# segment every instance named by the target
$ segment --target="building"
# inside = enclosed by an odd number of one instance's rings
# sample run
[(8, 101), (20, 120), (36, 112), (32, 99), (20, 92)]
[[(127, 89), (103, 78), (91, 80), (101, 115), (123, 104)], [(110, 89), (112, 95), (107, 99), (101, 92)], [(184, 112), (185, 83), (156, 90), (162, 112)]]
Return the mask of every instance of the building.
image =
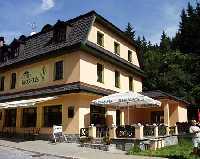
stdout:
[[(8, 105), (0, 108), (0, 129), (8, 127), (14, 127), (17, 133), (24, 133), (24, 129), (28, 127), (35, 127), (40, 128), (40, 134), (47, 134), (54, 124), (63, 126), (63, 131), (67, 134), (79, 134), (81, 128), (87, 127), (91, 124), (112, 126), (112, 124), (123, 125), (127, 123), (127, 109), (117, 110), (113, 108), (107, 108), (90, 105), (91, 101), (105, 95), (122, 91), (129, 91), (142, 92), (142, 83), (145, 73), (141, 70), (137, 47), (133, 41), (126, 37), (124, 33), (111, 23), (95, 12), (90, 12), (65, 22), (60, 20), (53, 26), (49, 24), (45, 25), (39, 33), (26, 37), (22, 35), (19, 39), (15, 39), (10, 45), (5, 45), (0, 37), (0, 101), (1, 105), (6, 104)], [(187, 114), (186, 103), (171, 96), (162, 100), (162, 107), (151, 109), (132, 109), (130, 113), (130, 122), (162, 122), (169, 125), (178, 122), (187, 121)]]

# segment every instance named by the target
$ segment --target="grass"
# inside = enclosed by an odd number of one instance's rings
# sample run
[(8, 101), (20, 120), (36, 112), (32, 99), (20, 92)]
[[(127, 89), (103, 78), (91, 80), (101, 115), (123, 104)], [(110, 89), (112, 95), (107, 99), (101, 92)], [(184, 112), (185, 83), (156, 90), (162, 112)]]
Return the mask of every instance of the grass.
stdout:
[(200, 159), (200, 158), (193, 155), (191, 155), (192, 149), (192, 144), (191, 140), (181, 139), (180, 141), (179, 139), (179, 143), (180, 144), (166, 147), (156, 150), (152, 150), (140, 151), (137, 147), (133, 147), (133, 148), (129, 150), (128, 154), (131, 155), (138, 155), (147, 156), (160, 157), (164, 157), (172, 159)]

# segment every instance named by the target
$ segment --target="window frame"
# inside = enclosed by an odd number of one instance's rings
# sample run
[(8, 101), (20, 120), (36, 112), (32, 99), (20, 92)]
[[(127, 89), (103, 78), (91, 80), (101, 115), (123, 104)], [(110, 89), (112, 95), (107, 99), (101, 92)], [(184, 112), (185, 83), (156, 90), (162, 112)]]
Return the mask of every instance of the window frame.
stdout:
[[(104, 47), (104, 34), (98, 31), (97, 32), (97, 44), (102, 47)], [(99, 44), (99, 38), (100, 36), (100, 40), (101, 42)]]
[(0, 91), (4, 91), (5, 87), (5, 76), (0, 76)]
[[(52, 105), (44, 106), (43, 109), (43, 127), (47, 128), (49, 127), (53, 127), (53, 125), (62, 125), (62, 108), (64, 106), (57, 104), (59, 105)], [(50, 116), (48, 113), (49, 110), (47, 109), (53, 110), (51, 109), (55, 108), (61, 111), (59, 112), (58, 110), (57, 114), (58, 113), (60, 113), (56, 115), (58, 116), (61, 115), (59, 118), (59, 121), (58, 118), (54, 122), (56, 123), (52, 123), (52, 121), (53, 119), (50, 120), (49, 117), (51, 116), (52, 118), (52, 113)], [(57, 112), (53, 112), (54, 113), (56, 113)], [(57, 107), (59, 108), (56, 108)]]
[(120, 72), (116, 70), (115, 73), (115, 86), (116, 88), (120, 88)]
[[(54, 64), (54, 81), (61, 80), (65, 79), (64, 78), (64, 61), (62, 60), (58, 61), (57, 60)], [(57, 72), (60, 70), (58, 70), (59, 66), (57, 65), (60, 63), (62, 63), (61, 67), (62, 65), (61, 69), (62, 67), (61, 72)]]
[[(102, 83), (104, 83), (104, 66), (102, 64), (98, 63), (97, 64), (97, 82)], [(101, 80), (99, 80), (99, 72), (102, 72), (101, 73)], [(98, 70), (98, 66), (101, 66), (101, 70), (99, 71)]]
[[(23, 108), (22, 113), (22, 127), (25, 128), (32, 127), (36, 127), (37, 117), (37, 108), (35, 107), (31, 107), (27, 108)], [(26, 122), (30, 120), (30, 117), (32, 121), (32, 123), (28, 122)], [(33, 110), (33, 112), (30, 112), (30, 110)], [(28, 118), (29, 120), (27, 120)]]
[(134, 91), (133, 78), (132, 76), (129, 76), (129, 91)]
[(130, 50), (128, 50), (128, 60), (131, 64), (133, 62), (132, 55), (132, 51)]
[(114, 53), (118, 55), (120, 55), (120, 44), (118, 42), (114, 41)]
[[(68, 109), (68, 118), (73, 118), (75, 114), (75, 106), (69, 106)], [(73, 112), (72, 113), (72, 111), (73, 111)], [(73, 114), (70, 114), (71, 113)]]
[[(16, 88), (17, 76), (16, 73), (13, 73), (11, 74), (11, 83), (10, 83), (10, 89), (15, 89)], [(15, 78), (14, 78), (15, 80), (13, 81), (13, 75), (15, 75)], [(14, 82), (14, 83), (13, 83)]]

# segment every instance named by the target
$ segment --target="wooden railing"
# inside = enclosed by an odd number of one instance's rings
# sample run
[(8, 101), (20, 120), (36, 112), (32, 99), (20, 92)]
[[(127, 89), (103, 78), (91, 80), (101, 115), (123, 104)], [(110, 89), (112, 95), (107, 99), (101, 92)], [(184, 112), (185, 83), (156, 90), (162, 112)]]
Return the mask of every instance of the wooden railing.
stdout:
[(158, 126), (158, 135), (161, 136), (165, 136), (167, 133), (167, 126), (166, 126), (162, 124)]
[(154, 135), (154, 130), (155, 126), (153, 125), (145, 125), (143, 129), (144, 135), (145, 136), (154, 136), (155, 134)]
[(108, 137), (109, 135), (109, 128), (105, 127), (96, 127), (96, 137), (99, 138)]

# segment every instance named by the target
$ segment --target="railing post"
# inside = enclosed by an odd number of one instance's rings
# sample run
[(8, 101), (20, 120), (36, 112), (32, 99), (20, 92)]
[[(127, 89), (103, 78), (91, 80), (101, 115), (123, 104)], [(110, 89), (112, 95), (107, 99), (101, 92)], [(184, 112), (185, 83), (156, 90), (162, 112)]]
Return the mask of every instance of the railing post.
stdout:
[(169, 132), (170, 134), (170, 129), (168, 125), (164, 125), (166, 126), (166, 135), (169, 136), (170, 135)]
[(158, 126), (155, 124), (153, 124), (154, 128), (154, 137), (158, 137), (159, 136), (158, 133)]
[(175, 135), (178, 135), (178, 128), (176, 124), (175, 125)]
[(93, 123), (92, 125), (91, 123), (91, 126), (89, 126), (89, 136), (93, 138), (96, 138), (96, 128)]
[(139, 123), (135, 126), (135, 138), (138, 139), (142, 139), (143, 137), (143, 128), (144, 126)]
[(116, 135), (116, 127), (117, 126), (113, 125), (112, 126), (109, 130), (109, 137), (113, 139), (117, 138)]

